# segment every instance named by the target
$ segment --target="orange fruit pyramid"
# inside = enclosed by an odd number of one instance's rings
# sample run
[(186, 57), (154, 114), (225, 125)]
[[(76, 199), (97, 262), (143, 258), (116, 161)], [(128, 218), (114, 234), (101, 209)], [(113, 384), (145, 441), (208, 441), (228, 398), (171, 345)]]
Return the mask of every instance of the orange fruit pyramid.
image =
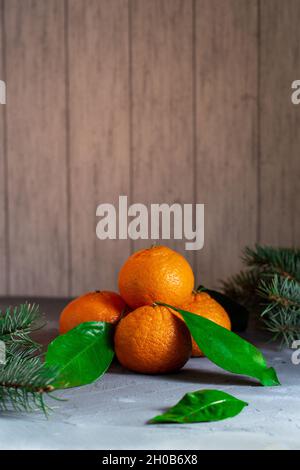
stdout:
[(114, 340), (116, 356), (121, 364), (132, 371), (151, 374), (172, 372), (182, 368), (191, 355), (196, 356), (204, 356), (193, 339), (180, 314), (169, 308), (156, 304), (156, 302), (162, 302), (202, 316), (228, 329), (232, 328), (226, 310), (206, 292), (193, 293), (194, 283), (194, 276), (191, 267), (185, 258), (178, 253), (165, 246), (155, 246), (150, 248), (138, 251), (130, 256), (119, 271), (119, 289), (121, 295), (108, 291), (97, 291), (87, 293), (70, 302), (61, 313), (60, 322), (60, 333), (64, 334), (81, 323), (91, 321), (102, 321), (111, 323), (116, 325)]

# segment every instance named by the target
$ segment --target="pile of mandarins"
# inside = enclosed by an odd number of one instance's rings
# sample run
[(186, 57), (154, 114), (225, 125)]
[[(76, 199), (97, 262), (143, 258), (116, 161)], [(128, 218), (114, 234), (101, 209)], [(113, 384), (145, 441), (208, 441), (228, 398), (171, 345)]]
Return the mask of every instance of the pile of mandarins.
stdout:
[(63, 334), (81, 323), (89, 321), (102, 321), (116, 324), (114, 339), (117, 358), (124, 367), (136, 372), (152, 374), (172, 372), (181, 368), (191, 356), (203, 356), (180, 315), (170, 308), (156, 304), (160, 302), (169, 304), (207, 318), (229, 330), (231, 326), (229, 317), (221, 305), (205, 292), (194, 292), (194, 277), (191, 267), (185, 258), (178, 253), (164, 246), (155, 246), (148, 249), (140, 250), (129, 257), (121, 269), (119, 275), (119, 294), (107, 291), (97, 291), (85, 294), (70, 302), (63, 311), (60, 318), (60, 333)]

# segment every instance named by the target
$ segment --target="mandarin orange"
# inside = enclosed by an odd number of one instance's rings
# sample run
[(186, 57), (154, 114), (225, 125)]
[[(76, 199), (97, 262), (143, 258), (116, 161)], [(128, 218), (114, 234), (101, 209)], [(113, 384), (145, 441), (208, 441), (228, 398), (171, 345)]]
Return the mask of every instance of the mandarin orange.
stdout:
[(64, 309), (61, 314), (59, 324), (60, 333), (63, 334), (81, 323), (91, 321), (102, 321), (112, 323), (117, 323), (126, 307), (126, 304), (119, 294), (108, 291), (93, 291), (95, 292), (90, 292), (83, 295), (70, 302)]
[(155, 302), (165, 302), (175, 306), (179, 306), (188, 301), (194, 285), (194, 276), (190, 265), (183, 256), (167, 247), (163, 246), (153, 246), (153, 247), (138, 251), (129, 257), (121, 269), (119, 275), (119, 290), (122, 297), (128, 305), (134, 309), (144, 305), (151, 305)]
[(115, 352), (120, 363), (125, 367), (136, 372), (148, 374), (155, 374), (172, 372), (180, 369), (186, 363), (190, 356), (191, 352), (191, 336), (184, 322), (176, 316), (167, 308), (160, 306), (143, 306), (130, 313), (120, 321), (116, 328), (115, 337)]

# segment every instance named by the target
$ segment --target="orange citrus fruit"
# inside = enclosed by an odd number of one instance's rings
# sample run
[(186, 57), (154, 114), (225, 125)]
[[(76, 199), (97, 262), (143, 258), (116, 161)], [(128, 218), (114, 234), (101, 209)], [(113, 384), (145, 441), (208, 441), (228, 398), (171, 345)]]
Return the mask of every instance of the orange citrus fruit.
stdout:
[[(231, 324), (230, 319), (227, 313), (221, 305), (208, 294), (203, 292), (193, 294), (189, 302), (182, 307), (182, 309), (201, 316), (206, 318), (225, 328), (229, 330), (231, 329)], [(204, 355), (194, 340), (192, 338), (192, 357), (200, 357)]]
[(190, 356), (191, 352), (191, 339), (189, 331), (183, 321), (172, 313), (169, 309), (161, 306), (143, 306), (130, 313), (117, 324), (115, 335), (115, 352), (120, 363), (125, 367), (133, 371), (148, 374), (166, 373), (178, 370), (186, 363)]
[(63, 334), (72, 329), (81, 323), (91, 321), (102, 321), (112, 323), (116, 323), (120, 318), (122, 313), (126, 307), (124, 300), (116, 293), (108, 291), (96, 291), (94, 292), (90, 292), (83, 295), (70, 302), (64, 309), (61, 314), (59, 324), (60, 333)]
[(183, 256), (167, 247), (163, 246), (155, 246), (150, 248), (138, 251), (129, 257), (121, 269), (119, 275), (119, 289), (122, 297), (130, 307), (135, 308), (145, 305), (151, 305), (155, 302), (165, 302), (178, 307), (189, 300), (194, 284), (194, 276), (191, 268), (189, 264)]

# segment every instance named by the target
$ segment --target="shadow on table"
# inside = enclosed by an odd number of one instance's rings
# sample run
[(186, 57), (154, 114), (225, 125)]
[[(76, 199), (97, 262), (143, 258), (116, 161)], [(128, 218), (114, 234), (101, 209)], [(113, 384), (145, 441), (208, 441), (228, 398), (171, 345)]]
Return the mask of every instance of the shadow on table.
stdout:
[[(214, 386), (215, 385), (249, 386), (259, 386), (258, 382), (247, 377), (232, 374), (221, 369), (211, 370), (205, 369), (205, 364), (200, 364), (204, 360), (200, 359), (192, 359), (193, 362), (199, 361), (199, 365), (199, 369), (192, 368), (187, 366), (176, 373), (156, 375), (142, 375), (144, 377), (148, 377), (152, 380), (165, 381), (172, 381), (181, 382)], [(136, 374), (124, 368), (115, 360), (109, 370), (110, 374), (140, 376), (142, 374)]]

